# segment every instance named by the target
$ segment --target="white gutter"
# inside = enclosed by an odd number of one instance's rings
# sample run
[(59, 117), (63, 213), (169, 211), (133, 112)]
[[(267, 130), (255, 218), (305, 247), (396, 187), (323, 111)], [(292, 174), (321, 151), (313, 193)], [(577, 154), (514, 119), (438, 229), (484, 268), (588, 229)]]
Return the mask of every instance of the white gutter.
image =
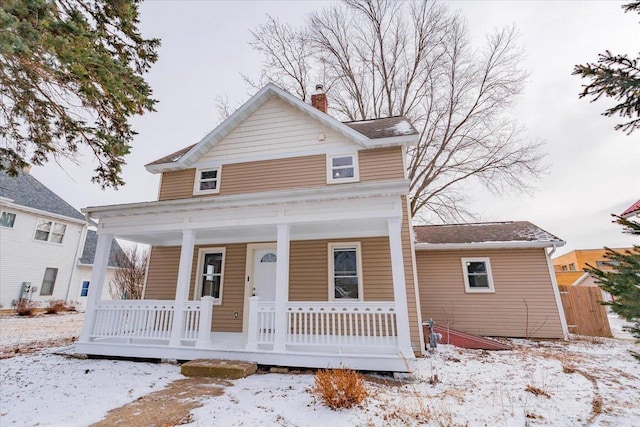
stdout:
[(71, 287), (77, 271), (77, 266), (82, 255), (86, 238), (88, 227), (86, 223), (82, 229), (75, 255), (72, 264), (72, 268), (68, 285), (65, 297), (65, 301), (69, 301), (69, 296)]
[(0, 205), (5, 206), (14, 209), (35, 214), (39, 216), (44, 216), (69, 222), (72, 222), (80, 224), (86, 224), (86, 221), (79, 219), (42, 210), (28, 207), (18, 204), (6, 201), (11, 199), (4, 198), (0, 201)]
[(552, 250), (548, 252), (545, 250), (546, 259), (549, 273), (555, 298), (559, 316), (564, 338), (566, 341), (569, 337), (569, 333), (568, 326), (562, 302), (560, 295), (556, 276), (551, 259), (551, 255), (556, 251), (556, 246), (553, 246)]
[(345, 184), (338, 186), (324, 186), (311, 189), (305, 189), (242, 194), (223, 196), (211, 196), (125, 204), (89, 207), (80, 210), (92, 218), (138, 214), (146, 214), (173, 211), (246, 206), (280, 204), (290, 202), (317, 201), (354, 198), (365, 198), (373, 196), (398, 195), (403, 195), (408, 192), (409, 180), (394, 180), (363, 183)]
[(459, 243), (443, 243), (439, 244), (425, 243), (416, 243), (415, 246), (416, 250), (461, 250), (484, 249), (532, 248), (543, 248), (552, 247), (554, 252), (557, 247), (565, 246), (566, 241), (494, 241), (492, 242), (481, 242)]

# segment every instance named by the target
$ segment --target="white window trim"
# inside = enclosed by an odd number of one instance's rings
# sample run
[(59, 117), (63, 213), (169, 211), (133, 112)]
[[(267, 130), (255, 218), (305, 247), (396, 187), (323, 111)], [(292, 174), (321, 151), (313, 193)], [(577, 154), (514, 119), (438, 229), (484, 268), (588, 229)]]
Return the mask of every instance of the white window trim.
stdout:
[[(58, 245), (63, 245), (65, 236), (66, 236), (69, 225), (65, 223), (48, 219), (42, 218), (37, 218), (32, 240), (37, 242), (53, 244)], [(47, 240), (36, 239), (36, 235), (38, 230), (38, 224), (40, 220), (50, 222), (52, 223), (51, 228)], [(56, 224), (63, 225), (65, 226), (65, 233), (64, 231), (62, 242), (55, 242), (51, 241), (51, 238), (54, 233), (53, 232)]]
[[(364, 301), (363, 286), (362, 254), (361, 242), (334, 242), (336, 243), (328, 242), (328, 301), (341, 301), (345, 302), (354, 301)], [(337, 249), (350, 249), (355, 247), (356, 251), (356, 256), (358, 279), (358, 299), (335, 299), (334, 264), (333, 250)]]
[[(494, 285), (490, 260), (488, 257), (476, 257), (472, 258), (461, 258), (462, 270), (466, 293), (495, 293)], [(489, 288), (472, 288), (469, 286), (468, 273), (466, 262), (484, 262), (486, 266), (487, 272), (487, 276)]]
[[(220, 192), (221, 179), (222, 171), (222, 166), (216, 166), (218, 167), (200, 168), (196, 168), (195, 175), (193, 193), (194, 195), (211, 194), (216, 194)], [(215, 189), (204, 190), (200, 190), (200, 180), (201, 172), (212, 171), (217, 170), (217, 176), (216, 180), (217, 184)]]
[(198, 256), (197, 269), (195, 277), (194, 290), (193, 299), (199, 301), (202, 296), (202, 280), (201, 282), (203, 265), (205, 254), (214, 253), (222, 253), (222, 265), (220, 277), (220, 294), (219, 298), (214, 298), (213, 305), (222, 305), (223, 298), (224, 282), (226, 258), (226, 247), (208, 247), (206, 248), (200, 248), (198, 252)]
[(4, 229), (14, 229), (15, 227), (15, 222), (17, 219), (17, 214), (14, 212), (12, 212), (4, 210), (0, 210), (0, 215), (2, 215), (4, 213), (10, 214), (14, 215), (14, 221), (12, 226), (10, 227), (4, 226), (0, 224), (0, 227)]
[[(359, 182), (359, 171), (358, 152), (353, 153), (349, 153), (329, 155), (326, 156), (326, 164), (327, 184), (335, 184), (344, 183)], [(333, 173), (332, 159), (340, 157), (352, 157), (353, 163), (354, 173), (354, 177), (348, 178), (343, 178), (333, 179)]]

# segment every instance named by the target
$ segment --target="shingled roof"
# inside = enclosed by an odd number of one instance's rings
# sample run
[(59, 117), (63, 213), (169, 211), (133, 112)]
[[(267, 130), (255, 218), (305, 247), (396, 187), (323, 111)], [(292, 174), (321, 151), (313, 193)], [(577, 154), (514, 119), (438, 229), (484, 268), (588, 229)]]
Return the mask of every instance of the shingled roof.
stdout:
[(344, 122), (344, 124), (371, 139), (384, 138), (418, 134), (417, 131), (405, 116), (396, 116), (392, 117), (358, 121)]
[(563, 240), (527, 221), (512, 221), (508, 222), (496, 222), (461, 224), (439, 225), (413, 226), (417, 244), (431, 244), (435, 245), (454, 244), (502, 243), (527, 242), (542, 242), (564, 244)]
[[(83, 252), (81, 258), (79, 259), (79, 263), (85, 265), (93, 265), (95, 257), (95, 253), (97, 245), (98, 236), (95, 230), (87, 230), (87, 232)], [(118, 253), (122, 256), (126, 256), (117, 241), (113, 239), (109, 256), (108, 263), (108, 267), (118, 267), (117, 260)]]
[(40, 182), (29, 173), (25, 171), (20, 171), (17, 177), (10, 176), (4, 171), (0, 171), (0, 197), (11, 199), (15, 204), (79, 220), (85, 221), (84, 215), (82, 214)]

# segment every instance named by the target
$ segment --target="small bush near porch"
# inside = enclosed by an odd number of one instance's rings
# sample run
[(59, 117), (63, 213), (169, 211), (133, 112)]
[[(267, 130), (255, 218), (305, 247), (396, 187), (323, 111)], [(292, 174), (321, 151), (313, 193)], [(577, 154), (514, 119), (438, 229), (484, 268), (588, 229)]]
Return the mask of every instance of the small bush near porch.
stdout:
[(318, 371), (315, 376), (315, 385), (313, 392), (322, 399), (323, 403), (331, 409), (350, 408), (361, 403), (369, 394), (362, 376), (358, 373), (354, 371), (346, 369), (329, 369)]

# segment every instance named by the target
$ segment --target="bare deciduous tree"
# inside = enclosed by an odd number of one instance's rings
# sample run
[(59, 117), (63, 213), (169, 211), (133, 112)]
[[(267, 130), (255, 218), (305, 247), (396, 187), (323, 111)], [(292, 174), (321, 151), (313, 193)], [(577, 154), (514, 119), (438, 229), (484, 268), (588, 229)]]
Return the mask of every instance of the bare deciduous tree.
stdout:
[(265, 56), (259, 82), (248, 82), (258, 87), (271, 80), (306, 101), (313, 83), (322, 82), (327, 90), (332, 113), (343, 120), (359, 120), (401, 115), (408, 116), (420, 132), (420, 144), (410, 150), (409, 175), (411, 180), (412, 214), (434, 215), (441, 220), (463, 220), (470, 216), (464, 203), (464, 184), (476, 179), (496, 193), (504, 190), (527, 191), (530, 182), (542, 172), (540, 144), (526, 139), (522, 128), (509, 113), (515, 99), (522, 91), (528, 73), (521, 67), (522, 52), (518, 45), (516, 28), (502, 29), (488, 35), (481, 50), (471, 45), (463, 18), (440, 4), (429, 2), (398, 2), (383, 0), (345, 0), (342, 4), (311, 14), (305, 27), (297, 29), (269, 17), (268, 22), (254, 30), (251, 45)]
[(109, 284), (109, 291), (112, 298), (117, 300), (126, 299), (141, 299), (149, 255), (146, 249), (143, 250), (136, 247), (129, 247), (115, 254), (115, 262), (118, 267), (115, 271), (114, 278)]

